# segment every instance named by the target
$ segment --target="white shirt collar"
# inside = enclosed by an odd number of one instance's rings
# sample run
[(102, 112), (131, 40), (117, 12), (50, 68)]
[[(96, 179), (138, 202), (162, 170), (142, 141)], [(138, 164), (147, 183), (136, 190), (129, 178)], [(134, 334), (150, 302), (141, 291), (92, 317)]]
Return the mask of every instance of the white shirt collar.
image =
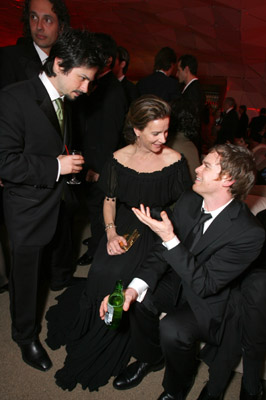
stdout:
[(154, 72), (159, 72), (164, 74), (166, 76), (168, 75), (164, 72), (166, 71), (161, 70), (157, 70)]
[(48, 56), (33, 40), (33, 44), (35, 48), (42, 63), (43, 64), (44, 64), (46, 60), (48, 57)]
[(184, 88), (182, 92), (182, 94), (183, 94), (189, 85), (193, 82), (199, 79), (196, 77), (192, 79)]
[(46, 72), (41, 72), (39, 76), (40, 79), (44, 85), (48, 93), (51, 100), (51, 101), (55, 101), (57, 99), (61, 97), (62, 101), (64, 98), (64, 96), (60, 96), (60, 95), (45, 73)]
[(125, 77), (125, 75), (123, 75), (117, 79), (120, 81), (121, 83)]
[(204, 205), (204, 201), (203, 199), (202, 208), (206, 213), (211, 214), (212, 218), (208, 220), (204, 223), (203, 233), (205, 233), (206, 230), (218, 215), (233, 201), (233, 198), (227, 202), (227, 203), (215, 210), (211, 211), (209, 211), (205, 210)]
[(233, 107), (229, 107), (231, 108), (227, 109), (225, 113), (227, 114), (228, 113), (232, 110), (233, 110)]

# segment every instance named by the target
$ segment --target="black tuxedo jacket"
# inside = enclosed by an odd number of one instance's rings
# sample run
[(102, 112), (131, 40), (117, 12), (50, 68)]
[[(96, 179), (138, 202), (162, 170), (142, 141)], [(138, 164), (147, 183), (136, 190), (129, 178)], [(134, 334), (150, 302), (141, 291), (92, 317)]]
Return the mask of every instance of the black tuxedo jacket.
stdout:
[(122, 139), (122, 133), (127, 107), (127, 103), (122, 85), (117, 79), (111, 71), (96, 81), (96, 88), (91, 94), (81, 96), (73, 105), (73, 139), (77, 142), (76, 146), (82, 149), (85, 160), (84, 172), (90, 169), (100, 173), (109, 155), (117, 150)]
[(139, 97), (139, 92), (135, 84), (127, 79), (126, 75), (121, 82), (127, 101), (128, 107), (130, 106), (131, 102)]
[(234, 200), (218, 215), (198, 242), (191, 253), (185, 245), (187, 237), (199, 218), (202, 205), (202, 197), (191, 190), (184, 193), (177, 202), (173, 212), (173, 223), (177, 234), (182, 243), (170, 250), (166, 250), (163, 245), (157, 245), (147, 260), (139, 270), (136, 276), (144, 280), (149, 286), (150, 290), (154, 290), (167, 271), (173, 274), (173, 302), (176, 302), (181, 288), (202, 330), (211, 341), (216, 344), (220, 341), (226, 316), (228, 301), (231, 289), (235, 284), (236, 280), (258, 255), (264, 240), (264, 229), (258, 223), (245, 204)]
[(237, 113), (236, 110), (232, 109), (227, 113), (225, 113), (222, 119), (221, 126), (220, 130), (218, 132), (218, 136), (217, 143), (222, 144), (227, 142), (225, 141), (229, 141), (233, 144), (234, 138), (238, 136), (239, 128), (239, 118)]
[(181, 96), (179, 85), (178, 81), (171, 77), (167, 77), (164, 73), (157, 71), (150, 75), (141, 79), (136, 85), (139, 91), (140, 95), (148, 94), (152, 94), (157, 96), (168, 102), (170, 102), (175, 99)]
[(56, 158), (63, 153), (65, 142), (69, 147), (69, 118), (66, 119), (65, 128), (65, 138), (63, 142), (57, 117), (51, 100), (44, 86), (39, 78), (35, 77), (30, 80), (17, 83), (0, 91), (0, 175), (4, 181), (4, 205), (5, 219), (11, 241), (19, 245), (36, 246), (46, 245), (52, 238), (55, 231), (62, 192), (65, 181), (62, 176), (57, 183), (58, 163)]
[(0, 88), (16, 82), (29, 79), (39, 74), (41, 69), (42, 65), (41, 61), (31, 39), (20, 38), (16, 45), (4, 47), (0, 48)]
[(200, 85), (199, 80), (195, 80), (190, 84), (182, 94), (182, 97), (191, 102), (195, 105), (199, 113), (202, 113), (206, 100), (205, 94), (202, 90)]

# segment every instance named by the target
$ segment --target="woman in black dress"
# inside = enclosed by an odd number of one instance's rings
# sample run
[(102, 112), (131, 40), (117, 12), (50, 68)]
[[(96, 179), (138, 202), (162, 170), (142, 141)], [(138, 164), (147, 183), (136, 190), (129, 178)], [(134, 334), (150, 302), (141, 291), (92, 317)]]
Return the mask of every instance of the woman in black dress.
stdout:
[[(90, 269), (84, 291), (80, 286), (69, 287), (58, 299), (58, 304), (50, 308), (46, 317), (48, 321), (48, 344), (53, 350), (66, 343), (67, 355), (64, 366), (55, 376), (57, 384), (64, 389), (72, 390), (78, 383), (92, 391), (107, 383), (110, 377), (119, 374), (127, 364), (131, 355), (129, 330), (127, 328), (127, 317), (125, 313), (119, 330), (110, 330), (100, 318), (99, 309), (102, 299), (114, 289), (116, 280), (121, 279), (126, 287), (134, 275), (135, 270), (143, 262), (155, 240), (155, 234), (137, 219), (131, 209), (142, 203), (149, 206), (155, 214), (172, 204), (191, 183), (186, 161), (179, 153), (165, 146), (169, 123), (170, 108), (168, 104), (155, 96), (142, 96), (131, 105), (125, 124), (125, 137), (129, 145), (115, 152), (105, 165), (100, 177), (99, 184), (105, 194), (103, 212), (106, 234), (100, 242)], [(128, 251), (123, 250), (119, 244), (127, 242), (123, 235), (132, 233), (136, 228), (140, 236)]]

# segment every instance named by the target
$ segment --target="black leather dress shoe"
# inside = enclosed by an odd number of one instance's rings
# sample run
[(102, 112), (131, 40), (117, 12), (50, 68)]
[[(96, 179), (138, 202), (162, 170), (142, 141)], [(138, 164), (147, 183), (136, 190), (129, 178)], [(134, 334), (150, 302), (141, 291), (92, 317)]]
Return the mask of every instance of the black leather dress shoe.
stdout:
[(175, 400), (175, 397), (168, 393), (164, 391), (159, 397), (158, 400)]
[(247, 392), (243, 384), (243, 380), (241, 384), (240, 396), (240, 400), (263, 400), (264, 398), (264, 392), (262, 386), (261, 389), (259, 391), (259, 393), (254, 395)]
[(223, 400), (224, 394), (225, 393), (220, 394), (217, 398), (217, 396), (214, 396), (208, 393), (207, 384), (203, 387), (203, 388), (197, 400)]
[(123, 372), (114, 379), (113, 384), (114, 388), (120, 390), (126, 390), (134, 387), (138, 385), (149, 372), (161, 370), (164, 366), (164, 361), (160, 361), (160, 362), (156, 364), (152, 364), (136, 361), (128, 366)]
[(78, 277), (73, 277), (66, 281), (67, 282), (57, 284), (53, 283), (50, 284), (50, 289), (53, 291), (59, 291), (67, 287), (75, 285), (81, 282), (85, 282), (86, 280), (86, 278)]
[(43, 347), (38, 339), (28, 344), (20, 345), (19, 345), (21, 350), (22, 356), (23, 361), (32, 367), (45, 372), (45, 371), (49, 370), (52, 366), (52, 363), (46, 351)]
[(4, 293), (4, 292), (8, 291), (8, 284), (6, 284), (0, 287), (0, 294)]
[(77, 265), (78, 265), (82, 266), (91, 264), (92, 260), (93, 260), (93, 256), (89, 255), (86, 253), (82, 255), (77, 261)]

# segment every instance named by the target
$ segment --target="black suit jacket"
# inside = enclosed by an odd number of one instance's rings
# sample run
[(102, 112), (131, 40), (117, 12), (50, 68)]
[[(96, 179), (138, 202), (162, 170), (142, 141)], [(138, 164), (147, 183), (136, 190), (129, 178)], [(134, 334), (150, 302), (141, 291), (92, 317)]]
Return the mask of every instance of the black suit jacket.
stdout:
[(199, 80), (195, 80), (190, 84), (182, 94), (182, 97), (191, 102), (194, 103), (195, 106), (198, 112), (201, 114), (203, 110), (206, 100), (205, 94), (202, 90), (200, 85)]
[(117, 79), (111, 71), (96, 81), (96, 88), (91, 94), (81, 96), (75, 103), (73, 109), (73, 138), (76, 142), (78, 147), (82, 149), (85, 160), (84, 172), (91, 169), (98, 173), (100, 173), (104, 164), (110, 154), (116, 151), (122, 139), (122, 131), (127, 107), (127, 103), (121, 83)]
[(155, 95), (159, 97), (168, 102), (170, 102), (175, 99), (181, 96), (179, 85), (178, 81), (174, 78), (168, 77), (163, 73), (158, 71), (150, 75), (141, 79), (137, 84), (137, 87), (139, 91), (140, 95), (151, 94)]
[(127, 79), (126, 75), (121, 82), (127, 101), (128, 107), (130, 106), (131, 102), (138, 98), (139, 96), (139, 92), (135, 84)]
[(0, 175), (4, 181), (4, 209), (6, 223), (11, 241), (18, 245), (37, 246), (43, 246), (51, 240), (55, 231), (61, 198), (63, 189), (65, 181), (62, 177), (56, 182), (58, 167), (57, 157), (64, 152), (64, 142), (69, 146), (69, 119), (66, 120), (65, 129), (65, 141), (63, 142), (57, 117), (51, 100), (44, 86), (39, 78), (35, 78), (12, 85), (0, 91)]
[(239, 130), (239, 118), (237, 113), (236, 110), (232, 109), (227, 113), (225, 113), (222, 119), (220, 131), (219, 129), (218, 134), (217, 143), (222, 144), (227, 142), (225, 141), (231, 141), (229, 142), (233, 143), (235, 137), (237, 137)]
[(260, 225), (244, 203), (233, 200), (215, 219), (194, 248), (192, 253), (185, 247), (186, 239), (199, 218), (202, 204), (202, 198), (191, 190), (184, 193), (177, 202), (173, 212), (173, 224), (181, 243), (171, 250), (166, 250), (163, 245), (157, 245), (151, 255), (139, 270), (136, 276), (148, 283), (152, 292), (169, 269), (173, 275), (173, 301), (175, 303), (181, 288), (202, 330), (213, 343), (219, 343), (226, 318), (227, 308), (230, 293), (237, 279), (249, 265), (259, 254), (265, 235), (264, 230)]
[(42, 65), (41, 61), (31, 39), (20, 38), (16, 45), (4, 47), (0, 48), (0, 88), (16, 82), (29, 79), (39, 74), (41, 69)]

